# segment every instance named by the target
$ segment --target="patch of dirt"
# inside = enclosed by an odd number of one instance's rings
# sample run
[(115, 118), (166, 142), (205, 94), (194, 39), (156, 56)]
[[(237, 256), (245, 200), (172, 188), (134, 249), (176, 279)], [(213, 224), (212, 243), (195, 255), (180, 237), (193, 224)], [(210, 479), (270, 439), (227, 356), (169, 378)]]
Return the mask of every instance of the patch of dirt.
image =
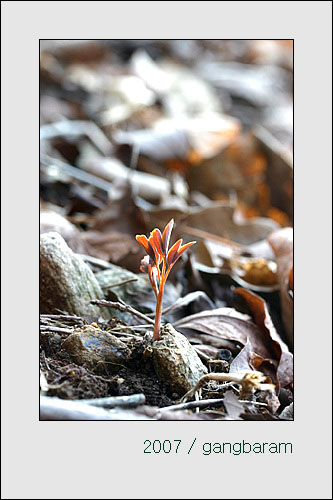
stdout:
[(40, 339), (41, 348), (40, 363), (42, 371), (50, 388), (47, 392), (47, 396), (53, 396), (65, 399), (77, 400), (113, 396), (120, 396), (141, 393), (145, 395), (147, 405), (162, 407), (173, 404), (180, 396), (172, 391), (168, 384), (159, 381), (155, 373), (150, 359), (143, 361), (142, 357), (144, 350), (143, 342), (129, 342), (132, 352), (130, 367), (120, 367), (117, 374), (109, 373), (107, 364), (103, 365), (102, 370), (96, 368), (96, 372), (87, 366), (78, 366), (61, 347), (61, 343), (69, 334), (45, 331), (41, 332)]

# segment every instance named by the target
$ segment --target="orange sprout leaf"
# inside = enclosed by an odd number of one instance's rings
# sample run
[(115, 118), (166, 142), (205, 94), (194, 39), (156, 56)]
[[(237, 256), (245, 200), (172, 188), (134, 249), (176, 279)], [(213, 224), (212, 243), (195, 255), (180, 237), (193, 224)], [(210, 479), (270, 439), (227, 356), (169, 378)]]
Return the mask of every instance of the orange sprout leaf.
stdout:
[[(180, 239), (169, 249), (170, 237), (175, 222), (172, 218), (165, 228), (162, 235), (160, 230), (156, 228), (151, 232), (149, 238), (144, 235), (136, 235), (136, 241), (143, 247), (147, 254), (141, 261), (140, 271), (144, 272), (148, 272), (149, 281), (157, 299), (154, 332), (154, 340), (159, 339), (159, 334), (162, 311), (162, 305), (164, 286), (170, 271), (173, 266), (182, 254), (191, 246), (196, 242), (194, 241), (182, 245), (182, 239)], [(161, 270), (161, 263), (163, 263)]]
[(163, 232), (162, 239), (162, 247), (164, 255), (165, 256), (167, 255), (170, 239), (171, 234), (174, 224), (174, 219), (171, 219), (169, 223), (166, 226)]
[(150, 242), (145, 235), (136, 235), (136, 238), (137, 240), (145, 250), (152, 260), (155, 262), (156, 258), (154, 249)]
[(162, 237), (161, 233), (159, 229), (154, 229), (151, 234), (151, 237), (155, 246), (156, 249), (159, 254), (159, 255), (163, 255), (162, 244)]

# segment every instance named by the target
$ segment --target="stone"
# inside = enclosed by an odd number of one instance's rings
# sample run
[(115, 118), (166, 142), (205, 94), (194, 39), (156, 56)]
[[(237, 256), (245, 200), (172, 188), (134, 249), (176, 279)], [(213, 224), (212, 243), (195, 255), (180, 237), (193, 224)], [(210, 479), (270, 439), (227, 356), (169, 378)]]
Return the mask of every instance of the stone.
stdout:
[(107, 371), (115, 372), (128, 361), (131, 352), (125, 344), (112, 334), (89, 325), (78, 328), (64, 340), (61, 347), (69, 354), (78, 365), (87, 365), (91, 368), (97, 371), (104, 368), (107, 363)]
[(172, 325), (168, 323), (161, 330), (160, 339), (153, 342), (153, 362), (156, 373), (160, 380), (168, 383), (172, 389), (180, 395), (184, 394), (194, 387), (200, 378), (207, 373), (207, 369), (200, 359), (195, 350), (186, 337), (174, 329)]
[(102, 290), (89, 266), (77, 255), (70, 249), (61, 235), (55, 232), (50, 232), (41, 235), (40, 240), (40, 313), (44, 314), (57, 313), (63, 311), (69, 314), (81, 316), (88, 315), (99, 317), (102, 315), (107, 319), (111, 317), (110, 309), (101, 309), (89, 303), (92, 300), (104, 300), (104, 295)]

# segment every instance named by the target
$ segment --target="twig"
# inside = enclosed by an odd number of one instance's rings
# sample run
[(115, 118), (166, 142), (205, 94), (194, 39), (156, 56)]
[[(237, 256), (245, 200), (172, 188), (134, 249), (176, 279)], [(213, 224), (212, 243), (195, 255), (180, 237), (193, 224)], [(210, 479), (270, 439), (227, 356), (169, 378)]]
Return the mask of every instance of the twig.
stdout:
[(205, 361), (209, 361), (211, 358), (206, 354), (200, 351), (201, 350), (196, 348), (198, 347), (195, 345), (193, 345), (193, 346), (197, 353), (199, 357)]
[(235, 249), (235, 250), (244, 251), (245, 247), (245, 246), (235, 242), (233, 242), (228, 239), (200, 229), (190, 227), (186, 225), (182, 227), (182, 231), (187, 234), (197, 237), (205, 239), (209, 239), (221, 243), (225, 244)]
[(130, 164), (130, 170), (134, 171), (133, 170), (137, 169), (138, 160), (139, 156), (140, 149), (138, 144), (134, 143), (132, 147), (131, 157)]
[(267, 407), (268, 405), (267, 403), (261, 402), (252, 401), (246, 400), (240, 400), (239, 398), (239, 402), (242, 403), (251, 404), (260, 406), (264, 406)]
[(173, 411), (189, 409), (196, 408), (203, 408), (209, 406), (218, 406), (222, 404), (224, 400), (223, 398), (219, 398), (217, 399), (209, 399), (198, 401), (194, 401), (183, 403), (173, 405), (161, 408), (160, 409), (160, 410), (167, 411)]
[(54, 327), (46, 326), (41, 325), (40, 327), (40, 331), (47, 331), (57, 333), (65, 333), (69, 334), (73, 333), (73, 331), (68, 329), (58, 327)]
[(60, 315), (50, 314), (40, 314), (40, 319), (52, 319), (71, 320), (76, 321), (78, 320), (82, 322), (84, 321), (82, 317), (78, 316), (69, 315), (65, 315), (59, 314)]
[(83, 399), (79, 400), (81, 403), (85, 403), (93, 406), (106, 408), (119, 407), (131, 407), (140, 405), (145, 403), (146, 399), (144, 394), (141, 393), (133, 395), (114, 397), (97, 398), (91, 399)]
[(43, 349), (42, 353), (43, 359), (46, 367), (49, 372), (50, 370), (50, 368), (46, 358), (45, 352)]
[(137, 281), (139, 279), (136, 277), (132, 278), (130, 278), (126, 280), (113, 284), (109, 285), (105, 285), (101, 287), (104, 289), (106, 289), (113, 288), (119, 286), (121, 286), (131, 282)]
[(104, 300), (94, 300), (89, 302), (92, 303), (90, 304), (96, 305), (99, 307), (107, 307), (119, 310), (123, 312), (128, 312), (133, 315), (136, 316), (150, 324), (154, 325), (154, 320), (153, 320), (144, 314), (138, 311), (131, 306), (124, 303), (116, 302), (112, 302)]
[(112, 145), (108, 137), (104, 133), (94, 122), (81, 120), (63, 120), (56, 122), (42, 125), (40, 128), (40, 140), (49, 140), (59, 136), (79, 136), (86, 135), (98, 150), (105, 156), (109, 155)]
[(147, 416), (129, 409), (121, 409), (108, 410), (99, 407), (88, 405), (79, 401), (67, 401), (53, 397), (41, 396), (40, 401), (40, 419), (43, 420), (153, 420), (156, 418)]
[(91, 185), (104, 191), (109, 192), (112, 188), (112, 184), (93, 175), (79, 168), (66, 163), (58, 159), (49, 157), (48, 155), (42, 154), (40, 159), (42, 164), (49, 166), (55, 166), (59, 168), (65, 172), (65, 173), (74, 178)]
[(208, 381), (213, 380), (220, 382), (234, 382), (241, 385), (240, 397), (244, 399), (248, 398), (256, 389), (273, 391), (275, 385), (268, 383), (264, 383), (267, 378), (261, 372), (253, 371), (248, 372), (240, 373), (210, 373), (202, 376), (194, 387), (183, 396), (180, 401), (185, 402), (191, 397)]
[(106, 261), (103, 260), (95, 257), (90, 256), (85, 254), (77, 253), (77, 255), (83, 259), (85, 261), (100, 267), (104, 269), (108, 269), (112, 268), (112, 265)]

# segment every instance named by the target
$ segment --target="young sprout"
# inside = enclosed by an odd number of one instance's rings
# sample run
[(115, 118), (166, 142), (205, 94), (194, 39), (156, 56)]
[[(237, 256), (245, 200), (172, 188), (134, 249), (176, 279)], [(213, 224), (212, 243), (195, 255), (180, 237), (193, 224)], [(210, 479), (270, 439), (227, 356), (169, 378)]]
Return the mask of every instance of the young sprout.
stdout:
[(174, 223), (172, 219), (166, 226), (162, 235), (160, 229), (154, 229), (150, 234), (149, 239), (144, 235), (136, 235), (136, 239), (146, 251), (147, 255), (142, 259), (140, 269), (143, 272), (148, 272), (150, 283), (157, 299), (154, 330), (154, 341), (159, 339), (160, 326), (162, 311), (162, 302), (165, 283), (172, 268), (182, 254), (191, 246), (195, 243), (195, 241), (182, 245), (182, 239), (179, 240), (169, 249), (170, 238)]

